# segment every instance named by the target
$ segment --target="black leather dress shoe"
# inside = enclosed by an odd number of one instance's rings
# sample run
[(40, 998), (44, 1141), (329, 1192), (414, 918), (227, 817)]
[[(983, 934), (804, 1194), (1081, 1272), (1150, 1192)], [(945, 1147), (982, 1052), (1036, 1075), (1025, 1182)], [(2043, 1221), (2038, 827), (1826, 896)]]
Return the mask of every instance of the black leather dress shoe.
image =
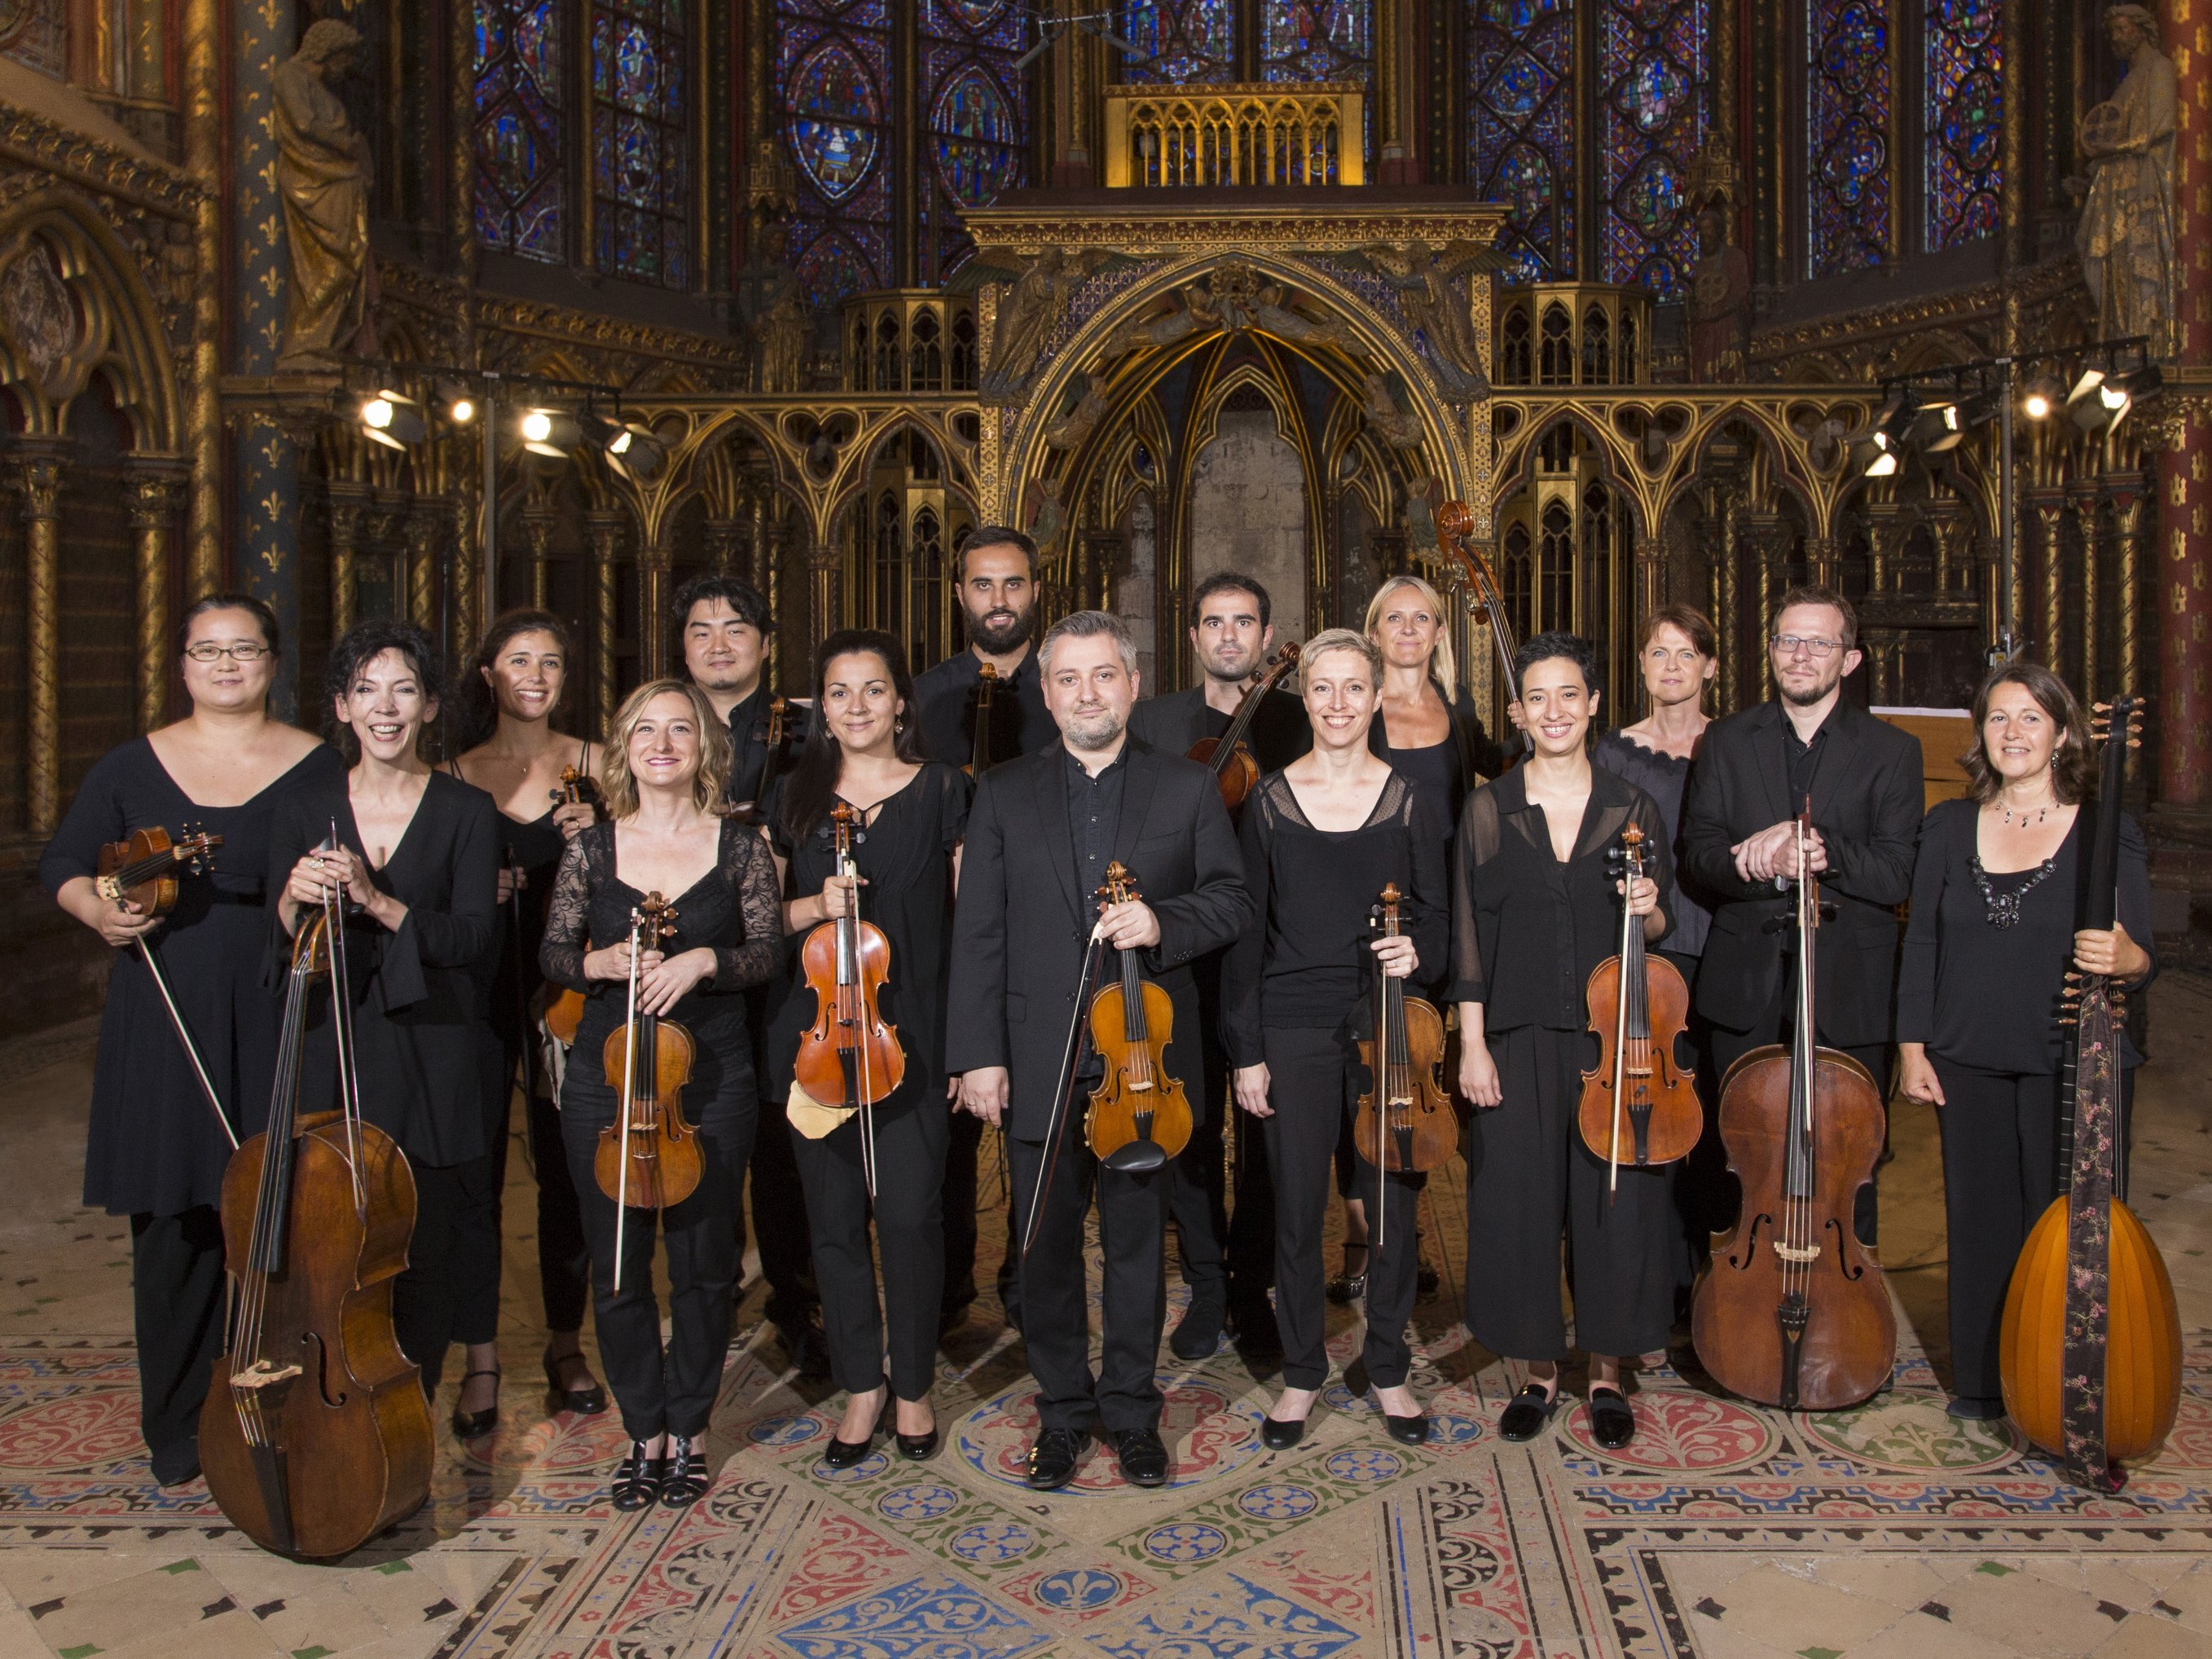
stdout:
[(1270, 1450), (1284, 1450), (1296, 1447), (1302, 1440), (1305, 1426), (1305, 1420), (1281, 1421), (1268, 1416), (1264, 1418), (1261, 1429), (1261, 1436), (1264, 1446)]
[[(590, 1377), (587, 1363), (580, 1352), (556, 1356), (549, 1349), (542, 1359), (550, 1392), (560, 1402), (559, 1408), (581, 1415), (596, 1415), (606, 1411), (608, 1401), (603, 1385)], [(586, 1381), (572, 1386), (563, 1380), (564, 1368), (572, 1364), (582, 1367)]]
[(1073, 1429), (1042, 1429), (1030, 1451), (1024, 1484), (1032, 1491), (1050, 1492), (1066, 1486), (1073, 1477), (1088, 1437), (1083, 1431)]
[(1635, 1424), (1632, 1411), (1622, 1392), (1609, 1386), (1599, 1385), (1588, 1389), (1587, 1407), (1595, 1440), (1602, 1449), (1618, 1449), (1627, 1446), (1634, 1437)]
[(685, 1508), (703, 1496), (711, 1484), (712, 1476), (708, 1465), (704, 1437), (672, 1436), (659, 1500), (664, 1507)]
[(1192, 1363), (1212, 1357), (1220, 1348), (1226, 1311), (1225, 1301), (1216, 1297), (1194, 1297), (1170, 1338), (1169, 1346), (1176, 1357)]
[(151, 1469), (157, 1486), (167, 1488), (180, 1486), (199, 1478), (202, 1473), (197, 1435), (190, 1438), (166, 1446), (151, 1453)]
[(1532, 1382), (1525, 1385), (1508, 1404), (1499, 1419), (1498, 1431), (1501, 1437), (1508, 1442), (1522, 1443), (1533, 1440), (1541, 1432), (1558, 1407), (1560, 1399), (1556, 1382), (1548, 1395), (1542, 1384)]
[(834, 1435), (823, 1456), (823, 1462), (831, 1468), (841, 1469), (852, 1468), (865, 1461), (871, 1453), (874, 1437), (885, 1431), (893, 1421), (894, 1405), (888, 1395), (871, 1433), (858, 1442), (848, 1442)]
[[(449, 1421), (456, 1437), (464, 1440), (475, 1439), (489, 1434), (495, 1428), (500, 1418), (500, 1407), (495, 1389), (492, 1404), (481, 1411), (472, 1412), (465, 1410), (457, 1403)], [(496, 1382), (502, 1375), (497, 1367), (466, 1371), (462, 1379), (464, 1391), (468, 1382), (478, 1376), (489, 1376)]]
[(659, 1497), (665, 1471), (665, 1459), (647, 1456), (646, 1442), (633, 1441), (626, 1455), (617, 1464), (610, 1484), (613, 1507), (621, 1511), (634, 1511), (650, 1506)]
[(1155, 1487), (1165, 1485), (1170, 1474), (1168, 1451), (1157, 1432), (1150, 1429), (1133, 1429), (1118, 1431), (1115, 1436), (1115, 1454), (1122, 1477), (1130, 1484), (1141, 1487)]

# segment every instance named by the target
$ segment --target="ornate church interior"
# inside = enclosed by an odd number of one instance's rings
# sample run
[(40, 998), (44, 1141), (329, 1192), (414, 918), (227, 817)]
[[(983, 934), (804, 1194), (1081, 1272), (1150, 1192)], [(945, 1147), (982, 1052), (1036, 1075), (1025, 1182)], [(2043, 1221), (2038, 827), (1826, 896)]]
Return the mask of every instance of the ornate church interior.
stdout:
[[(1520, 1656), (2181, 1655), (2212, 1644), (2212, 1091), (2187, 1036), (2212, 1006), (2212, 0), (0, 0), (0, 1142), (17, 1194), (0, 1238), (0, 1653), (339, 1656)], [(1898, 1099), (1882, 1183), (1884, 1254), (1905, 1325), (1893, 1387), (1849, 1412), (1782, 1412), (1727, 1399), (1671, 1361), (1639, 1374), (1653, 1428), (1621, 1457), (1570, 1413), (1548, 1443), (1507, 1446), (1491, 1425), (1515, 1384), (1456, 1320), (1468, 1263), (1464, 1170), (1431, 1182), (1420, 1227), (1443, 1280), (1416, 1309), (1414, 1383), (1433, 1403), (1431, 1443), (1384, 1449), (1340, 1386), (1303, 1452), (1261, 1449), (1269, 1371), (1237, 1353), (1161, 1364), (1176, 1479), (1141, 1493), (1090, 1475), (1046, 1499), (1020, 1486), (1030, 1376), (1017, 1334), (979, 1317), (942, 1342), (938, 1462), (822, 1466), (836, 1394), (787, 1361), (755, 1292), (741, 1304), (711, 1431), (717, 1481), (696, 1508), (617, 1514), (604, 1500), (621, 1425), (552, 1410), (538, 1390), (529, 1160), (508, 1164), (506, 1421), (492, 1438), (440, 1442), (428, 1504), (339, 1563), (311, 1566), (252, 1548), (198, 1486), (157, 1486), (140, 1443), (125, 1223), (77, 1203), (96, 1022), (113, 951), (57, 908), (36, 877), (40, 854), (102, 754), (185, 713), (175, 629), (194, 600), (230, 590), (265, 601), (283, 632), (271, 707), (313, 727), (331, 644), (364, 618), (411, 621), (459, 663), (507, 609), (550, 611), (578, 641), (566, 723), (599, 738), (633, 689), (682, 667), (675, 591), (702, 574), (743, 576), (768, 600), (767, 682), (805, 694), (815, 646), (840, 628), (886, 629), (920, 671), (963, 651), (959, 550), (978, 526), (1014, 526), (1036, 541), (1042, 620), (1096, 607), (1127, 621), (1145, 691), (1198, 684), (1185, 626), (1195, 585), (1226, 568), (1267, 584), (1278, 641), (1361, 626), (1377, 587), (1411, 572), (1445, 595), (1459, 679), (1492, 733), (1511, 729), (1487, 613), (1440, 526), (1464, 523), (1516, 639), (1557, 629), (1592, 641), (1613, 720), (1635, 718), (1642, 617), (1685, 602), (1717, 623), (1717, 717), (1768, 701), (1777, 602), (1805, 582), (1849, 598), (1864, 655), (1846, 700), (1903, 714), (1962, 717), (1991, 664), (2045, 663), (2086, 702), (2140, 698), (2148, 713), (2125, 797), (2147, 837), (2158, 958), (2134, 1121), (2136, 1205), (2171, 1263), (2187, 1346), (2179, 1426), (2121, 1494), (2084, 1493), (2007, 1424), (1947, 1418), (1943, 1176), (1932, 1110)], [(994, 1130), (984, 1145), (982, 1259), (1009, 1247)], [(1330, 1307), (1332, 1357), (1357, 1352), (1357, 1310)], [(1929, 750), (1930, 802), (1955, 768)]]

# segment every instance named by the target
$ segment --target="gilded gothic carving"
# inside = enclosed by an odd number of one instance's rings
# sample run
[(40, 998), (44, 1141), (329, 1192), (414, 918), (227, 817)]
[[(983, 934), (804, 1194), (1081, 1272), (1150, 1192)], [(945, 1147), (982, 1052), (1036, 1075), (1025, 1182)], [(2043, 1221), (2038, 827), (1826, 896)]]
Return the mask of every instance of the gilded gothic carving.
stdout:
[(376, 346), (369, 311), (374, 297), (374, 264), (369, 255), (368, 218), (372, 171), (368, 136), (356, 131), (331, 84), (350, 68), (362, 41), (349, 24), (325, 17), (311, 25), (295, 56), (277, 66), (273, 77), (276, 175), (289, 246), (290, 281), (281, 368), (307, 366), (339, 350), (373, 356)]

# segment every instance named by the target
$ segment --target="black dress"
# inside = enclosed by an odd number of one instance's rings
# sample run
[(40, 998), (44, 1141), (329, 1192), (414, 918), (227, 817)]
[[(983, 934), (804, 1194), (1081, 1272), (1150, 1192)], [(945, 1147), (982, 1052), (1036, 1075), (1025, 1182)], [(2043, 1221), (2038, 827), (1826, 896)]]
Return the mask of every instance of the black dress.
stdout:
[[(820, 1139), (792, 1131), (803, 1187), (834, 1382), (849, 1392), (869, 1392), (884, 1382), (884, 1331), (869, 1240), (871, 1207), (883, 1263), (883, 1298), (889, 1325), (890, 1384), (902, 1398), (920, 1399), (932, 1383), (944, 1272), (941, 1203), (950, 1123), (944, 1064), (944, 1006), (951, 968), (951, 856), (963, 836), (973, 784), (957, 768), (927, 763), (854, 835), (853, 857), (863, 878), (861, 918), (884, 931), (892, 968), (878, 1003), (883, 1017), (896, 1028), (908, 1064), (901, 1087), (872, 1109), (878, 1180), (872, 1207), (861, 1170), (859, 1126), (850, 1120)], [(803, 934), (793, 936), (781, 1001), (771, 1021), (765, 1068), (769, 1109), (779, 1112), (790, 1094), (800, 1039), (817, 1016), (817, 999), (798, 963)], [(833, 827), (826, 822), (794, 841), (779, 810), (769, 817), (778, 851), (788, 862), (786, 894), (794, 899), (815, 896), (835, 872)]]
[[(87, 1142), (84, 1203), (132, 1218), (134, 1305), (144, 1434), (158, 1480), (182, 1480), (197, 1469), (197, 1420), (222, 1337), (225, 1272), (218, 1208), (230, 1148), (213, 1117), (137, 947), (115, 951), (97, 1047)], [(242, 1140), (264, 1127), (279, 1039), (281, 1002), (263, 983), (266, 849), (272, 819), (289, 796), (344, 775), (337, 751), (319, 745), (244, 804), (203, 808), (186, 797), (143, 737), (113, 749), (89, 769), (40, 862), (40, 878), (51, 895), (76, 877), (95, 877), (100, 847), (143, 828), (204, 830), (223, 837), (202, 876), (181, 878), (178, 905), (147, 938), (234, 1130)]]
[(1369, 748), (1431, 796), (1431, 818), (1447, 839), (1458, 822), (1466, 796), (1481, 780), (1498, 776), (1505, 764), (1503, 749), (1486, 732), (1469, 693), (1462, 687), (1449, 691), (1431, 682), (1448, 713), (1451, 730), (1439, 744), (1408, 749), (1394, 748), (1389, 742), (1386, 722), (1379, 710), (1369, 731)]
[(1568, 1344), (1559, 1292), (1562, 1227), (1571, 1237), (1576, 1343), (1594, 1355), (1633, 1355), (1664, 1346), (1671, 1325), (1674, 1287), (1672, 1177), (1667, 1170), (1622, 1169), (1617, 1194), (1607, 1194), (1607, 1166), (1583, 1144), (1577, 1124), (1582, 1070), (1596, 1058), (1583, 990), (1591, 969), (1618, 951), (1621, 904), (1606, 856), (1632, 820), (1660, 854), (1646, 869), (1658, 886), (1661, 912), (1671, 917), (1673, 867), (1658, 808), (1647, 793), (1595, 766), (1583, 821), (1568, 861), (1557, 860), (1543, 810), (1529, 803), (1521, 768), (1471, 797), (1455, 842), (1452, 1000), (1485, 1005), (1485, 1034), (1503, 1086), (1500, 1105), (1476, 1110), (1470, 1127), (1467, 1321), (1474, 1339), (1500, 1356), (1536, 1361), (1564, 1358)]
[(645, 896), (617, 876), (616, 825), (603, 822), (570, 841), (561, 861), (539, 963), (548, 979), (586, 993), (586, 1006), (562, 1086), (562, 1128), (592, 1259), (595, 1326), (603, 1366), (632, 1439), (703, 1434), (717, 1390), (730, 1328), (743, 1224), (743, 1181), (757, 1110), (754, 1069), (744, 991), (773, 974), (781, 929), (773, 859), (757, 830), (733, 819), (721, 821), (716, 866), (673, 901), (678, 932), (661, 947), (671, 957), (702, 946), (714, 951), (716, 969), (665, 1016), (690, 1031), (696, 1054), (681, 1103), (704, 1152), (704, 1176), (692, 1196), (658, 1213), (671, 1284), (672, 1334), (665, 1353), (652, 1269), (656, 1212), (632, 1207), (623, 1223), (623, 1288), (614, 1291), (616, 1203), (599, 1188), (593, 1167), (600, 1132), (615, 1121), (618, 1103), (603, 1070), (603, 1048), (627, 1017), (627, 984), (584, 979), (585, 952), (627, 939), (633, 908)]

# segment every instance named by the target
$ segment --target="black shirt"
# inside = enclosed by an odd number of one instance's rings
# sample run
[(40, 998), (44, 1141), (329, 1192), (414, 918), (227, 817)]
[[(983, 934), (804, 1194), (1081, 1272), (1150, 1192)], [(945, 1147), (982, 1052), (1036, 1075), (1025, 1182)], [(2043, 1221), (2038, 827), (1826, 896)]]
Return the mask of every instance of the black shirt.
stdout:
[(1832, 708), (1808, 742), (1800, 739), (1796, 724), (1784, 714), (1782, 727), (1789, 781), (1789, 798), (1794, 811), (1802, 810), (1808, 799), (1817, 775), (1827, 734), (1829, 720), (1834, 713)]
[[(767, 740), (770, 704), (775, 695), (764, 677), (753, 691), (732, 708), (728, 720), (733, 760), (725, 793), (725, 799), (733, 805), (757, 801), (768, 754)], [(802, 744), (807, 705), (787, 701), (777, 772), (787, 771)]]
[[(1656, 803), (1668, 828), (1668, 846), (1680, 872), (1680, 833), (1683, 803), (1694, 762), (1652, 750), (1618, 730), (1602, 735), (1592, 748), (1593, 763), (1619, 775), (1644, 790)], [(1677, 955), (1694, 957), (1702, 953), (1711, 926), (1711, 908), (1694, 896), (1686, 873), (1677, 886), (1672, 926), (1656, 947)]]
[[(966, 648), (915, 678), (914, 688), (923, 745), (927, 757), (957, 767), (968, 766), (973, 759), (975, 690), (980, 679), (981, 659)], [(1047, 747), (1059, 738), (1059, 730), (1044, 705), (1037, 654), (1032, 647), (1010, 675), (1000, 676), (992, 699), (988, 747), (993, 765)]]
[(1389, 742), (1386, 722), (1379, 709), (1369, 730), (1369, 748), (1431, 796), (1432, 818), (1447, 839), (1458, 821), (1466, 797), (1481, 778), (1494, 778), (1501, 774), (1506, 760), (1500, 744), (1488, 737), (1468, 691), (1456, 687), (1449, 696), (1439, 684), (1435, 687), (1449, 715), (1450, 729), (1442, 743), (1413, 749), (1393, 748)]
[[(1177, 691), (1144, 698), (1133, 706), (1129, 720), (1129, 732), (1152, 747), (1184, 755), (1202, 738), (1221, 738), (1233, 720), (1206, 702), (1204, 684)], [(1283, 769), (1312, 748), (1312, 729), (1302, 702), (1279, 687), (1268, 692), (1255, 708), (1243, 739), (1262, 775)]]
[(1063, 750), (1066, 804), (1079, 895), (1090, 895), (1104, 885), (1120, 823), (1130, 750), (1127, 740), (1115, 759), (1093, 776), (1073, 751)]

